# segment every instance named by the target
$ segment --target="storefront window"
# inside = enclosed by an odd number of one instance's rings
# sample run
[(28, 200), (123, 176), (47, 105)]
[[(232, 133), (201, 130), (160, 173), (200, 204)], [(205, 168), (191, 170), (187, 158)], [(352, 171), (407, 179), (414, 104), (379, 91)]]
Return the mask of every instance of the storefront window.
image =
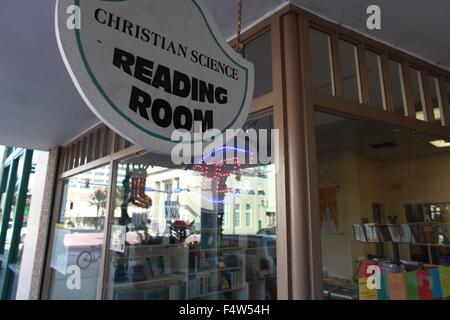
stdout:
[(441, 97), (439, 81), (438, 78), (437, 78), (433, 76), (429, 76), (429, 82), (432, 101), (432, 107), (435, 121), (440, 122), (441, 122), (442, 99)]
[[(276, 212), (275, 165), (225, 165), (210, 171), (206, 161), (180, 168), (173, 165), (170, 159), (149, 153), (120, 161), (116, 172), (117, 182), (114, 203), (115, 207), (111, 230), (108, 278), (108, 298), (122, 300), (134, 299), (151, 300), (205, 300), (276, 299), (276, 219), (266, 220), (267, 212)], [(264, 117), (251, 123), (261, 123), (272, 117)], [(247, 152), (236, 148), (235, 152)]]
[(406, 95), (405, 90), (403, 76), (403, 69), (400, 63), (390, 59), (389, 64), (389, 72), (394, 105), (394, 112), (405, 115), (406, 114), (405, 110), (407, 109)]
[(1, 229), (3, 218), (3, 212), (6, 200), (6, 195), (8, 178), (9, 174), (10, 166), (8, 166), (3, 169), (3, 174), (1, 178), (0, 193), (0, 227)]
[(331, 49), (331, 39), (329, 35), (314, 29), (310, 29), (310, 43), (311, 51), (312, 75), (313, 89), (322, 93), (329, 95), (335, 95), (335, 90), (333, 76), (332, 52)]
[(35, 172), (37, 157), (38, 153), (34, 152), (33, 154), (31, 171), (29, 177), (27, 192), (24, 209), (23, 216), (22, 227), (20, 233), (20, 241), (17, 250), (17, 254), (14, 260), (13, 260), (15, 264), (19, 266), (21, 265), (24, 248), (25, 241), (27, 233), (30, 209), (31, 200), (34, 182)]
[(272, 49), (271, 32), (268, 31), (245, 44), (244, 52), (245, 58), (254, 64), (255, 75), (254, 96), (255, 98), (272, 92), (273, 88), (272, 63)]
[(359, 103), (363, 101), (361, 101), (361, 91), (359, 71), (359, 65), (357, 47), (351, 43), (341, 40), (339, 41), (340, 53), (341, 77), (342, 84), (343, 98), (348, 100)]
[[(431, 138), (417, 134), (411, 135), (390, 128), (317, 112), (316, 117), (316, 130), (318, 157), (318, 173), (321, 178), (319, 184), (322, 258), (324, 279), (324, 294), (327, 299), (394, 300), (407, 300), (446, 299), (449, 291), (441, 290), (441, 281), (446, 280), (450, 271), (450, 245), (449, 241), (450, 219), (450, 171), (448, 164), (450, 160), (450, 149), (444, 144), (438, 144)], [(368, 279), (377, 270), (379, 277)]]
[(426, 120), (425, 105), (425, 101), (421, 73), (419, 70), (412, 68), (410, 70), (410, 75), (413, 95), (414, 99), (414, 103), (416, 119), (424, 121)]
[[(122, 162), (117, 171), (118, 179), (116, 207), (114, 214), (112, 249), (110, 253), (111, 264), (109, 280), (109, 299), (235, 299), (274, 298), (276, 294), (273, 282), (276, 274), (275, 233), (266, 234), (266, 230), (276, 226), (265, 221), (267, 206), (261, 205), (256, 207), (246, 204), (246, 225), (241, 224), (241, 207), (244, 202), (266, 200), (274, 211), (274, 196), (269, 193), (269, 184), (274, 182), (274, 169), (272, 165), (265, 168), (266, 176), (255, 176), (252, 168), (242, 169), (240, 178), (230, 174), (226, 183), (226, 190), (214, 196), (215, 182), (198, 171), (152, 166), (153, 157), (149, 155)], [(160, 188), (162, 181), (173, 181), (174, 177), (179, 178), (179, 188)], [(248, 191), (253, 187), (265, 188), (267, 196), (249, 195)], [(122, 249), (113, 245), (122, 235), (125, 245)], [(233, 215), (233, 223), (230, 227), (220, 221), (222, 214), (222, 221)], [(235, 206), (225, 206), (219, 202), (223, 196), (223, 201)], [(256, 221), (255, 228), (250, 221)], [(239, 188), (240, 192), (233, 192)]]
[[(103, 232), (107, 210), (106, 205), (109, 182), (109, 165), (72, 177), (64, 182), (60, 212), (58, 221), (55, 227), (51, 261), (52, 276), (50, 298), (66, 300), (75, 299), (96, 299), (102, 258), (102, 250), (104, 243), (104, 236)], [(79, 282), (69, 277), (79, 270)], [(96, 183), (91, 179), (98, 173), (103, 173)]]
[(371, 51), (366, 51), (366, 56), (368, 77), (370, 105), (381, 109), (385, 109), (386, 107), (384, 88), (384, 84), (382, 71), (381, 64), (381, 56)]
[(8, 223), (8, 227), (6, 235), (5, 245), (3, 249), (3, 253), (4, 257), (8, 256), (11, 245), (11, 242), (13, 234), (13, 230), (14, 220), (16, 209), (18, 202), (19, 189), (22, 175), (23, 171), (24, 161), (23, 155), (19, 160), (14, 161), (19, 161), (18, 165), (16, 178), (11, 208)]
[(448, 105), (449, 109), (449, 113), (450, 111), (450, 82), (446, 82), (446, 87), (447, 99), (449, 106)]

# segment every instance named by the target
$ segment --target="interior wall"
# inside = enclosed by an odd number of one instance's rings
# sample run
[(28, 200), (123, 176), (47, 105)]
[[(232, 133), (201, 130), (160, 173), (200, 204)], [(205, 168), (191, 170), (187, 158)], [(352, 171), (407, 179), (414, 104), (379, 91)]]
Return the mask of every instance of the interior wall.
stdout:
[[(319, 177), (325, 172), (329, 173), (340, 187), (337, 197), (338, 205), (338, 235), (321, 235), (322, 243), (323, 269), (332, 277), (351, 279), (355, 272), (353, 262), (361, 257), (376, 253), (374, 244), (363, 244), (354, 240), (352, 229), (352, 224), (361, 222), (361, 218), (368, 218), (371, 223), (373, 221), (372, 204), (379, 203), (384, 206), (384, 219), (391, 215), (398, 215), (400, 224), (406, 222), (404, 205), (408, 203), (435, 203), (450, 202), (450, 153), (446, 153), (416, 158), (409, 158), (384, 161), (376, 160), (349, 150), (340, 149), (320, 153), (318, 159)], [(410, 259), (409, 245), (405, 244), (400, 246), (401, 259)], [(392, 247), (389, 242), (384, 245), (386, 255), (392, 258)], [(320, 187), (327, 187), (334, 186), (332, 182), (325, 179), (320, 183)]]

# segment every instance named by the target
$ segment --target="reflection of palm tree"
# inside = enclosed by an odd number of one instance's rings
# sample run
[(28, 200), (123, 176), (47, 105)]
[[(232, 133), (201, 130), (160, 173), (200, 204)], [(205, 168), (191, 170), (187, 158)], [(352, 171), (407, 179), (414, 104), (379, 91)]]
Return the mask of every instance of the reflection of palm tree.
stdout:
[(100, 209), (105, 209), (106, 207), (107, 191), (102, 189), (98, 189), (94, 191), (94, 193), (89, 196), (89, 203), (91, 206), (95, 206), (97, 210), (97, 213), (95, 221), (95, 228), (97, 231), (98, 227), (98, 221)]

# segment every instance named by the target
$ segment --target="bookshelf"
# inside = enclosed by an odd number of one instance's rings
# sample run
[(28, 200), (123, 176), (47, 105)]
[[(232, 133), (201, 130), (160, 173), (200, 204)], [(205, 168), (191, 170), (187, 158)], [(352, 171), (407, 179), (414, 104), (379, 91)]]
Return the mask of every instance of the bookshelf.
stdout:
[(247, 290), (245, 280), (245, 250), (240, 247), (209, 248), (193, 250), (180, 244), (175, 245), (157, 245), (129, 246), (124, 253), (112, 253), (111, 263), (112, 265), (110, 277), (110, 296), (115, 299), (126, 300), (160, 300), (209, 299), (213, 298), (220, 299), (247, 299)]
[(418, 231), (416, 234), (416, 241), (409, 246), (411, 258), (428, 264), (437, 265), (450, 265), (450, 242), (449, 238), (450, 222), (450, 203), (419, 203), (417, 204), (405, 204), (405, 211), (406, 221), (414, 226)]
[(111, 295), (114, 299), (127, 300), (165, 300), (172, 299), (177, 300), (186, 298), (186, 284), (188, 257), (188, 249), (180, 245), (142, 245), (138, 246), (128, 246), (123, 254), (119, 253), (113, 253), (111, 261), (112, 267), (110, 277), (110, 284)]
[(187, 289), (187, 299), (194, 300), (210, 299), (214, 298), (219, 300), (226, 299), (233, 300), (242, 299), (246, 299), (247, 296), (245, 278), (245, 250), (240, 247), (225, 247), (209, 249), (196, 249), (190, 250), (190, 259)]

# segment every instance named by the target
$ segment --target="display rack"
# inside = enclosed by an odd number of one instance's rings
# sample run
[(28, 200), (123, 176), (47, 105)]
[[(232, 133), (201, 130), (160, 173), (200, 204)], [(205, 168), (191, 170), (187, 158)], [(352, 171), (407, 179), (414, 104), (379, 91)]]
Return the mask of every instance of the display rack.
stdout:
[(165, 245), (128, 246), (123, 254), (115, 252), (111, 260), (114, 272), (110, 276), (111, 289), (113, 297), (117, 299), (157, 299), (172, 299), (176, 300), (191, 299), (204, 299), (214, 297), (218, 299), (244, 299), (248, 296), (245, 278), (245, 250), (240, 247), (232, 247), (191, 250), (180, 244)]

